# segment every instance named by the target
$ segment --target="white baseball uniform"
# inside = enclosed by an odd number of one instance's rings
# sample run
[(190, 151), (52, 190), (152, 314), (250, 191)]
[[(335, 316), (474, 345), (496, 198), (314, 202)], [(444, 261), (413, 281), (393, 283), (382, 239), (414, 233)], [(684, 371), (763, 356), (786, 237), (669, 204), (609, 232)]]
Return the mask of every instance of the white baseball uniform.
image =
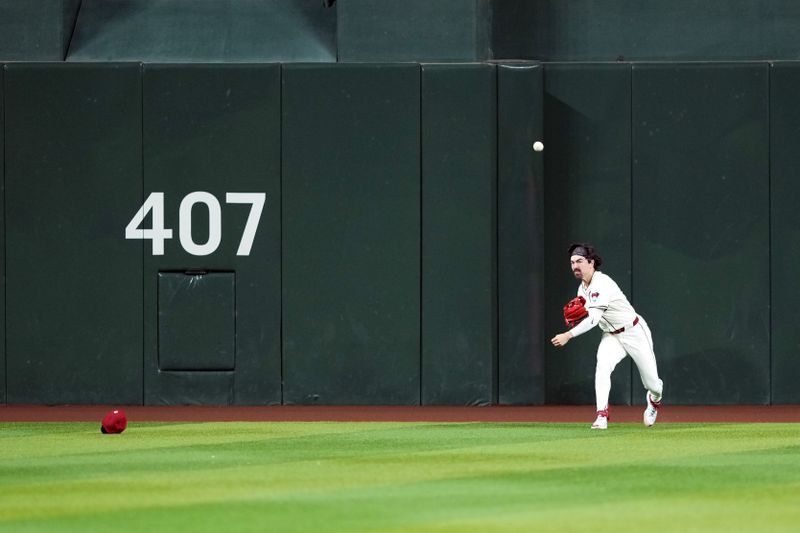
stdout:
[(654, 401), (660, 401), (663, 390), (663, 383), (658, 374), (651, 332), (645, 320), (638, 315), (614, 280), (600, 271), (595, 271), (588, 287), (581, 283), (576, 294), (585, 298), (589, 316), (571, 330), (574, 337), (589, 331), (597, 324), (604, 333), (598, 347), (595, 380), (597, 411), (607, 409), (611, 385), (611, 374), (616, 366), (626, 355), (630, 355), (637, 366), (644, 386), (651, 394)]

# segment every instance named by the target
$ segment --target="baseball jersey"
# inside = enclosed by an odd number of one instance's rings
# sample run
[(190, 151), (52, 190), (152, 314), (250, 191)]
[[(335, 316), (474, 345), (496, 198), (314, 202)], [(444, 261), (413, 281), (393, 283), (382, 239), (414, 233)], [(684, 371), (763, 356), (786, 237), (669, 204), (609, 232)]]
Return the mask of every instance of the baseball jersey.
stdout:
[(590, 285), (586, 287), (580, 283), (576, 294), (585, 298), (586, 302), (585, 307), (589, 309), (600, 309), (603, 313), (598, 325), (602, 331), (611, 332), (630, 325), (637, 316), (636, 312), (614, 280), (600, 271), (596, 271), (593, 275)]

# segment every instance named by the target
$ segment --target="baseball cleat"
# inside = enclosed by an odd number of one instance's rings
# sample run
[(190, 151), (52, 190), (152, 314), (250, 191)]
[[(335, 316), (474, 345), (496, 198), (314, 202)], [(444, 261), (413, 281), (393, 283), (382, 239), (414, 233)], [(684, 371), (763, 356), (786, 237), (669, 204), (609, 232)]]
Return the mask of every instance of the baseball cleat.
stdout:
[(643, 422), (646, 427), (650, 427), (654, 425), (657, 419), (658, 411), (662, 404), (661, 399), (657, 402), (652, 401), (651, 396), (649, 392), (646, 393), (647, 406), (643, 414)]
[(603, 430), (607, 429), (608, 423), (608, 409), (604, 409), (606, 410), (601, 410), (597, 411), (597, 417), (594, 423), (591, 425), (591, 429), (603, 429)]

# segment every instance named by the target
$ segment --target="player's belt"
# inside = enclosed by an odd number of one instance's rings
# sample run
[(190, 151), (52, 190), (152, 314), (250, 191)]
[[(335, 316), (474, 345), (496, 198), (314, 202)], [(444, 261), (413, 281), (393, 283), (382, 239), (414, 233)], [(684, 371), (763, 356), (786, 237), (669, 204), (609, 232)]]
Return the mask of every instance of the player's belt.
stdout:
[(639, 317), (637, 316), (634, 320), (631, 325), (623, 327), (612, 332), (610, 332), (610, 334), (615, 335), (623, 332), (637, 325), (639, 321)]

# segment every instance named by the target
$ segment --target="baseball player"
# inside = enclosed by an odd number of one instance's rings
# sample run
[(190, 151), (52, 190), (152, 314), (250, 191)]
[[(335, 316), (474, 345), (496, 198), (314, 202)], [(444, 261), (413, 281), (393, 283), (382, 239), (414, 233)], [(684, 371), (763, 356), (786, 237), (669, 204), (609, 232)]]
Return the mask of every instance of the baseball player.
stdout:
[(555, 347), (565, 346), (572, 338), (587, 332), (598, 324), (603, 333), (597, 352), (597, 362), (595, 378), (597, 417), (591, 429), (607, 429), (609, 415), (608, 402), (611, 385), (611, 374), (616, 366), (626, 355), (630, 355), (637, 366), (646, 392), (647, 406), (643, 415), (644, 426), (650, 427), (655, 423), (662, 400), (663, 383), (658, 374), (651, 333), (645, 320), (637, 314), (614, 280), (600, 271), (602, 260), (591, 244), (572, 244), (569, 250), (571, 268), (576, 278), (581, 281), (577, 291), (577, 297), (585, 299), (585, 310), (580, 310), (586, 317), (568, 331), (558, 334), (550, 340)]

